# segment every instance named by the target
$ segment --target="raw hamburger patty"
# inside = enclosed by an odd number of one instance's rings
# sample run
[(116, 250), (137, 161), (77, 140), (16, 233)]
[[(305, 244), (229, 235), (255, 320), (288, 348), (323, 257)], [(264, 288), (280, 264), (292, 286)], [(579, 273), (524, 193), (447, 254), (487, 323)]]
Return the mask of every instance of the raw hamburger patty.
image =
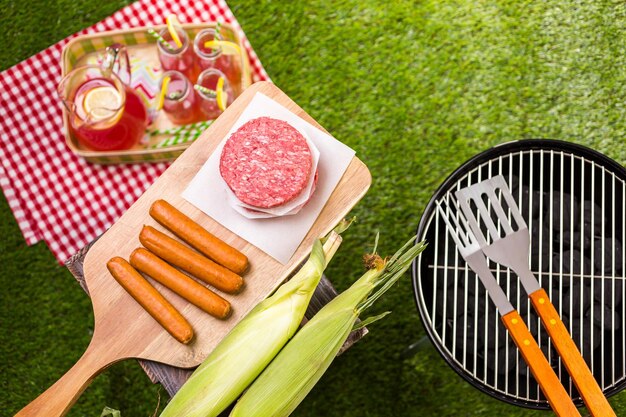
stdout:
[(220, 160), (220, 174), (238, 199), (244, 203), (261, 208), (270, 208), (282, 205), (290, 201), (300, 194), (308, 184), (312, 168), (312, 154), (306, 140), (296, 129), (286, 122), (268, 117), (260, 117), (247, 122), (231, 135), (223, 148)]

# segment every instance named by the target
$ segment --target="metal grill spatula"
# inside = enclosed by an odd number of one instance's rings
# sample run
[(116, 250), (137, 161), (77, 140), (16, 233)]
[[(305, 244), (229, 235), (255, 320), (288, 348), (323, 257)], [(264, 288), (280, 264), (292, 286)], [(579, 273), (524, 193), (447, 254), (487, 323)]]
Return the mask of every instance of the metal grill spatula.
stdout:
[[(551, 340), (591, 415), (595, 417), (605, 417), (616, 416), (598, 384), (548, 297), (546, 291), (542, 288), (529, 267), (529, 250), (530, 238), (527, 226), (503, 177), (497, 176), (455, 192), (460, 207), (464, 214), (475, 237), (480, 238), (482, 252), (491, 259), (513, 270), (518, 276), (535, 310), (538, 314)], [(485, 229), (490, 241), (485, 237)]]
[(577, 409), (521, 317), (512, 305), (490, 270), (486, 258), (480, 248), (486, 244), (482, 239), (482, 234), (474, 236), (468, 225), (467, 221), (451, 199), (446, 198), (444, 202), (451, 201), (444, 207), (439, 202), (437, 208), (463, 258), (471, 269), (476, 273), (486, 289), (491, 299), (497, 308), (502, 321), (523, 357), (556, 415), (561, 417), (580, 416)]

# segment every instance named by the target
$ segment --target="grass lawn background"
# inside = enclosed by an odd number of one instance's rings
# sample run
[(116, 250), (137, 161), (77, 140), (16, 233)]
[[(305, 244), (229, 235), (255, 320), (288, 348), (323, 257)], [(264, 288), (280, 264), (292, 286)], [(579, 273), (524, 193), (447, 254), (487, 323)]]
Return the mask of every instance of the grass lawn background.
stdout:
[[(381, 231), (381, 254), (394, 250), (413, 234), (428, 199), (448, 174), (474, 154), (506, 141), (524, 138), (555, 138), (582, 144), (602, 152), (624, 165), (626, 161), (626, 3), (609, 1), (454, 1), (273, 1), (233, 0), (229, 3), (273, 81), (333, 135), (356, 150), (373, 175), (371, 190), (353, 212), (359, 218), (327, 272), (337, 287), (344, 290), (361, 271), (360, 255), (371, 247), (376, 229)], [(400, 357), (404, 349), (424, 335), (413, 301), (409, 276), (376, 305), (373, 313), (392, 310), (393, 314), (371, 327), (369, 336), (340, 357), (293, 415), (302, 416), (547, 416), (551, 413), (513, 407), (484, 395), (459, 378), (432, 349), (425, 349), (409, 360)], [(82, 354), (92, 335), (93, 317), (89, 300), (66, 269), (58, 265), (43, 242), (27, 248), (3, 195), (0, 200), (0, 389), (0, 415), (12, 415), (60, 377)], [(4, 44), (0, 51), (0, 69), (5, 69), (59, 40), (108, 16), (129, 2), (84, 0), (24, 1), (0, 0), (1, 22)], [(68, 415), (97, 417), (105, 405), (122, 410), (123, 417), (148, 416), (168, 398), (164, 390), (150, 383), (135, 361), (118, 363), (96, 378)], [(626, 392), (610, 398), (618, 415), (626, 415)]]

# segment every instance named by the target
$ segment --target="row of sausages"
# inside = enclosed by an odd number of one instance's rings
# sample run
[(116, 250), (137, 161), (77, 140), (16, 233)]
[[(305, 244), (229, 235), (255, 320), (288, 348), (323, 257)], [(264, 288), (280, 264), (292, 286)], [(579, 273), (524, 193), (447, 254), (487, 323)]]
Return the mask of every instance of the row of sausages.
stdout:
[(144, 226), (139, 235), (139, 240), (144, 247), (137, 248), (131, 254), (128, 262), (119, 256), (108, 260), (107, 267), (111, 274), (130, 295), (158, 322), (177, 340), (182, 343), (189, 343), (193, 337), (193, 328), (177, 309), (153, 286), (140, 273), (144, 273), (209, 314), (220, 319), (227, 318), (231, 312), (231, 307), (229, 302), (179, 270), (182, 270), (216, 288), (227, 293), (236, 293), (242, 290), (243, 282), (242, 274), (248, 269), (248, 260), (245, 255), (212, 234), (167, 202), (163, 200), (156, 200), (150, 208), (150, 216), (194, 249), (150, 226)]

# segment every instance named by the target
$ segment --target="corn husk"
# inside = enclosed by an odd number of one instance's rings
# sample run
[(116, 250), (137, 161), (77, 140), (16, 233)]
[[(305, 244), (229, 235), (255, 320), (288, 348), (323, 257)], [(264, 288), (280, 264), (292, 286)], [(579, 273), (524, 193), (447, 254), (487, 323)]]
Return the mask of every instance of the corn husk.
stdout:
[(309, 259), (291, 279), (277, 289), (274, 294), (257, 305), (236, 325), (192, 375), (162, 412), (161, 417), (208, 417), (217, 416), (241, 394), (244, 390), (261, 372), (297, 330), (304, 316), (306, 309), (325, 268), (341, 243), (341, 236), (336, 232), (342, 232), (350, 223), (342, 223), (323, 241), (319, 240), (314, 243)]
[(376, 256), (372, 257), (373, 263), (368, 271), (348, 289), (327, 304), (305, 325), (281, 351), (244, 394), (231, 412), (230, 417), (285, 417), (290, 415), (310, 391), (328, 368), (352, 330), (371, 323), (385, 316), (385, 313), (366, 319), (362, 323), (357, 323), (358, 316), (368, 308), (393, 285), (406, 271), (413, 260), (426, 246), (422, 243), (412, 246), (413, 238), (387, 262)]

